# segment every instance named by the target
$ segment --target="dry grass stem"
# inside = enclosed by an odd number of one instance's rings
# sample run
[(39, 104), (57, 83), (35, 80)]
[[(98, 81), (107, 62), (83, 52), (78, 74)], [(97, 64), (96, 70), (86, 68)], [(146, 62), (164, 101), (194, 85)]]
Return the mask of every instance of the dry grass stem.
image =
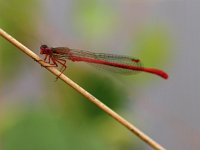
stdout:
[(0, 35), (8, 41), (15, 46), (20, 50), (33, 59), (44, 67), (56, 76), (59, 76), (59, 78), (70, 86), (85, 97), (91, 102), (93, 103), (101, 109), (108, 114), (117, 121), (128, 129), (134, 134), (139, 137), (139, 138), (145, 142), (151, 147), (156, 150), (165, 150), (165, 148), (160, 145), (133, 125), (129, 122), (114, 111), (104, 104), (99, 100), (85, 90), (77, 84), (63, 74), (61, 76), (59, 71), (54, 67), (46, 67), (49, 65), (43, 61), (42, 60), (39, 56), (34, 53), (29, 49), (15, 39), (7, 33), (0, 28)]

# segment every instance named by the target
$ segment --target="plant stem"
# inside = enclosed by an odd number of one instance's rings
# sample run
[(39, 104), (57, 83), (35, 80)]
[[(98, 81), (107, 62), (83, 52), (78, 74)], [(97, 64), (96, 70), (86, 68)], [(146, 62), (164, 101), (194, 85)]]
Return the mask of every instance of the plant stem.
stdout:
[(74, 89), (85, 97), (91, 102), (93, 103), (109, 115), (132, 132), (134, 134), (139, 137), (139, 138), (145, 142), (154, 149), (157, 150), (165, 150), (165, 148), (160, 145), (144, 133), (121, 116), (114, 111), (103, 103), (88, 92), (70, 79), (63, 74), (60, 75), (60, 71), (59, 71), (54, 67), (50, 67), (49, 64), (44, 62), (39, 56), (34, 53), (29, 49), (15, 39), (3, 30), (0, 27), (0, 35), (8, 41), (15, 46), (20, 50), (33, 59), (44, 67), (52, 73)]

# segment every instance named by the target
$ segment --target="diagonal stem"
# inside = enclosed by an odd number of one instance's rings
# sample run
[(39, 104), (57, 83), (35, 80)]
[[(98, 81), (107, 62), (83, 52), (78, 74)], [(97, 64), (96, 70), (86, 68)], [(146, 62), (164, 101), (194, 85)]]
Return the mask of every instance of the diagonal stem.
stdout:
[(165, 148), (160, 145), (144, 133), (132, 124), (125, 119), (110, 108), (103, 103), (88, 92), (81, 87), (66, 76), (59, 71), (54, 67), (48, 66), (48, 63), (46, 63), (37, 55), (30, 50), (3, 30), (0, 27), (0, 35), (27, 55), (36, 61), (52, 73), (74, 89), (85, 97), (91, 102), (93, 103), (109, 115), (132, 132), (134, 134), (139, 137), (139, 138), (145, 142), (154, 149), (157, 150), (166, 150)]

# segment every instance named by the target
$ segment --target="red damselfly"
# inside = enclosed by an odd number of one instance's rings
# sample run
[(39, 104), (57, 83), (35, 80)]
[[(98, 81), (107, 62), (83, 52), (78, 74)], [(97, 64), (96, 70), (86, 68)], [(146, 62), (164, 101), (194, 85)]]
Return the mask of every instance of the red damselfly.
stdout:
[(166, 79), (168, 78), (168, 74), (161, 70), (153, 68), (146, 68), (141, 65), (141, 61), (138, 59), (130, 57), (112, 54), (98, 53), (75, 49), (71, 49), (66, 47), (57, 47), (53, 48), (46, 45), (41, 45), (40, 50), (40, 54), (44, 54), (45, 56), (44, 61), (48, 63), (53, 66), (58, 67), (58, 64), (62, 65), (61, 70), (60, 68), (61, 74), (65, 71), (66, 67), (66, 63), (68, 59), (74, 62), (86, 62), (102, 68), (108, 70), (119, 73), (128, 74), (139, 72), (146, 72), (154, 74)]

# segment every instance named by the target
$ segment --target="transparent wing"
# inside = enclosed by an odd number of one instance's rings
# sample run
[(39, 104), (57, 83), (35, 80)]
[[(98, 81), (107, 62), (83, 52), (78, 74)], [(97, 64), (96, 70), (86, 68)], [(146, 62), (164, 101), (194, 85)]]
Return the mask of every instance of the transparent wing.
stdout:
[[(87, 51), (80, 50), (76, 50), (74, 49), (72, 50), (71, 51), (72, 55), (76, 57), (81, 57), (93, 59), (97, 60), (101, 60), (109, 62), (123, 64), (131, 66), (140, 67), (142, 67), (142, 65), (139, 59), (134, 58), (125, 56), (111, 54), (99, 53), (95, 53)], [(90, 63), (86, 62), (96, 68), (97, 68), (113, 72), (117, 73), (128, 74), (138, 73), (140, 71), (127, 69), (125, 68), (121, 68), (113, 66), (109, 66), (109, 65), (95, 63), (89, 62)]]

